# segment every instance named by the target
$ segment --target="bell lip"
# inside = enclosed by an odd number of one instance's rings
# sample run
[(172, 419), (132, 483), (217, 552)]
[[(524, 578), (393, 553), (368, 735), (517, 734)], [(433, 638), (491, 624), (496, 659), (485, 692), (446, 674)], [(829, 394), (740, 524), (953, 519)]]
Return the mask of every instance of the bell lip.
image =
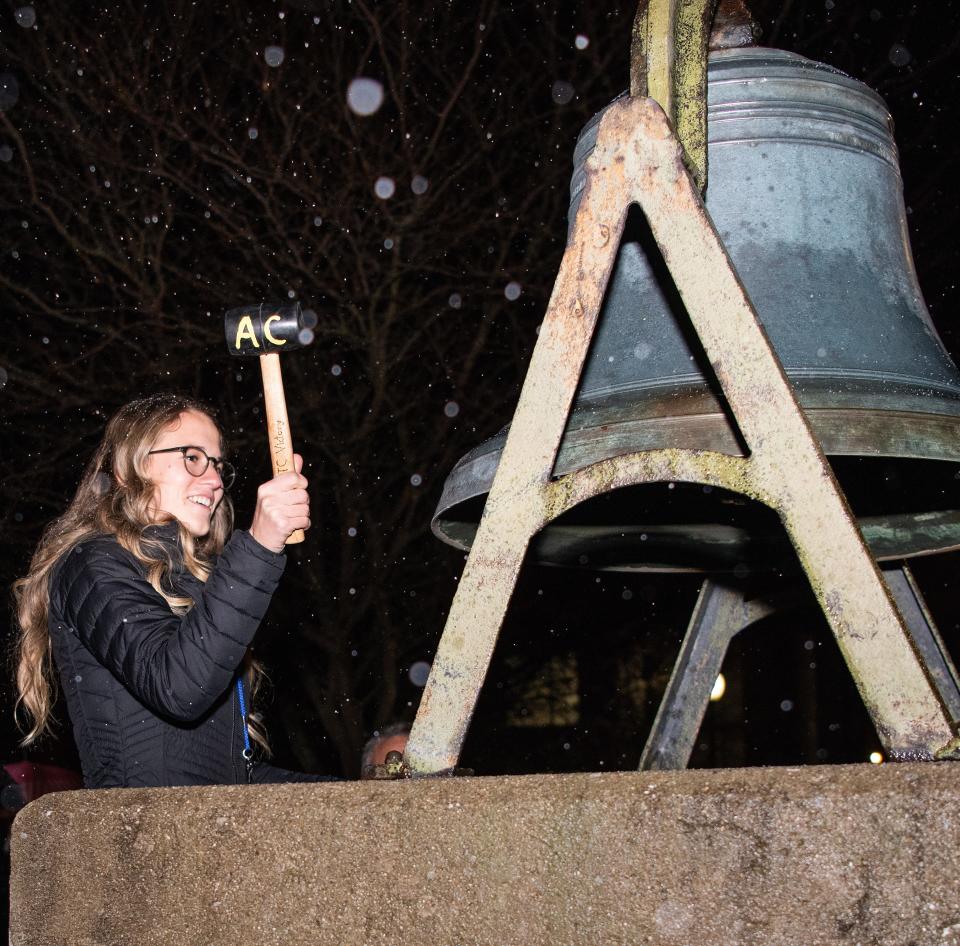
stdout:
[[(929, 460), (960, 463), (960, 408), (956, 414), (936, 414), (926, 412), (807, 407), (806, 414), (827, 456), (885, 457), (908, 460)], [(636, 422), (603, 423), (602, 414), (596, 414), (594, 423), (567, 430), (555, 468), (558, 476), (610, 457), (666, 446), (706, 450), (742, 456), (726, 417), (721, 412), (699, 413), (691, 412), (642, 418)], [(505, 428), (472, 449), (457, 462), (448, 476), (434, 516), (434, 520), (456, 505), (487, 493), (492, 483), (509, 428)], [(627, 450), (618, 449), (604, 450), (601, 445), (632, 427), (635, 434), (640, 426), (648, 427), (648, 438), (657, 440), (648, 446)], [(685, 426), (698, 435), (697, 443), (665, 443), (664, 432)], [(600, 449), (593, 449), (589, 459), (579, 463), (566, 461), (564, 456), (584, 452), (600, 443)], [(475, 482), (474, 486), (459, 485), (466, 480)]]
[[(611, 572), (729, 574), (742, 579), (751, 574), (774, 571), (799, 572), (800, 568), (794, 557), (785, 533), (770, 532), (759, 536), (731, 525), (711, 523), (671, 525), (610, 525), (589, 527), (551, 524), (531, 540), (531, 554), (537, 565)], [(879, 563), (960, 551), (960, 510), (945, 510), (931, 513), (863, 517), (857, 520), (871, 553)], [(441, 520), (434, 523), (433, 533), (445, 543), (466, 552), (471, 548), (477, 527), (475, 523)], [(627, 560), (630, 549), (640, 547), (642, 541), (645, 560)], [(698, 561), (692, 561), (694, 547)]]
[[(806, 414), (828, 456), (873, 458), (960, 463), (960, 401), (954, 414), (934, 414), (926, 412), (807, 407)], [(493, 481), (508, 431), (506, 427), (462, 457), (448, 476), (430, 526), (436, 538), (459, 549), (469, 550), (478, 523), (456, 515), (457, 508), (488, 493)], [(952, 510), (864, 518), (860, 522), (899, 523), (899, 539), (878, 556), (882, 560), (938, 553), (960, 548), (960, 512), (949, 523), (949, 531), (933, 541), (928, 535), (931, 524), (953, 514)], [(569, 429), (561, 448), (556, 469), (559, 475), (614, 456), (634, 452), (616, 448), (617, 439), (627, 433), (635, 443), (637, 430), (627, 431), (628, 424), (600, 424)], [(661, 438), (654, 446), (666, 446), (661, 437), (671, 428), (695, 439), (697, 443), (679, 445), (742, 456), (725, 416), (719, 412), (647, 418), (648, 429)], [(645, 562), (606, 566), (615, 570), (678, 571), (715, 570), (708, 565), (703, 570), (688, 562), (680, 567), (665, 562), (652, 563)], [(552, 523), (542, 532), (552, 537), (544, 541), (549, 547), (564, 527)], [(914, 536), (905, 517), (919, 518), (922, 529)], [(544, 564), (577, 564), (566, 561), (560, 562), (538, 558)], [(623, 529), (610, 527), (615, 534)]]

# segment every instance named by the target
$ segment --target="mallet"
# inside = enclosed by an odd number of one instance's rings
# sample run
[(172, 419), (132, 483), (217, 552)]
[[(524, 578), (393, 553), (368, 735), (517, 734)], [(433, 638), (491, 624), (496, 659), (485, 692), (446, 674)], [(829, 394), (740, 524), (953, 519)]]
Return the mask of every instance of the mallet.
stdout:
[[(225, 315), (225, 333), (228, 350), (235, 356), (258, 356), (261, 367), (271, 460), (274, 475), (293, 470), (293, 450), (281, 372), (279, 353), (303, 347), (312, 340), (312, 332), (299, 303), (288, 305), (259, 303), (230, 309)], [(304, 542), (304, 530), (295, 530), (287, 540), (287, 544)]]

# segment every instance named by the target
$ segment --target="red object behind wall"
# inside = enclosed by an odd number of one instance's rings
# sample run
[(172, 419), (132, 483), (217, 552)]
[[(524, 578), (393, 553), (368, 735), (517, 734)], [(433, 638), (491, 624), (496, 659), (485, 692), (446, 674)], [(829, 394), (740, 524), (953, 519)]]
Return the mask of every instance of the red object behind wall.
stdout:
[(47, 764), (40, 764), (23, 761), (5, 764), (3, 768), (20, 791), (24, 805), (49, 792), (77, 789), (83, 787), (82, 775), (78, 772)]

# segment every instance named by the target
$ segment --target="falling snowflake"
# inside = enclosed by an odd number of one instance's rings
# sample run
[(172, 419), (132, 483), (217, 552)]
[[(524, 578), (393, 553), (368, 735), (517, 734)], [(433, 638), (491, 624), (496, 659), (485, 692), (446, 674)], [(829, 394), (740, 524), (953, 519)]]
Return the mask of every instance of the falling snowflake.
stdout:
[(0, 73), (0, 111), (7, 111), (15, 105), (19, 97), (19, 85), (15, 76), (10, 73)]
[(24, 28), (32, 28), (36, 22), (36, 12), (33, 6), (24, 6), (19, 8), (15, 12), (15, 18), (18, 25)]
[(562, 80), (558, 80), (553, 83), (551, 90), (552, 100), (559, 105), (566, 105), (573, 99), (575, 92), (573, 85), (566, 81)]
[(417, 473), (410, 476), (410, 482), (412, 486), (417, 487), (422, 484), (422, 476)]
[(285, 51), (281, 46), (271, 45), (264, 48), (264, 58), (268, 66), (276, 68), (280, 66), (283, 62), (285, 57)]
[(257, 127), (250, 127), (247, 132), (248, 136), (251, 140), (257, 140), (259, 133)]
[(374, 190), (376, 196), (382, 199), (388, 199), (392, 197), (395, 192), (395, 183), (393, 179), (387, 176), (381, 176), (375, 181)]
[(909, 64), (912, 59), (912, 55), (906, 47), (898, 43), (894, 43), (889, 50), (888, 57), (890, 63), (896, 67), (903, 67)]
[(5, 162), (11, 161), (13, 157), (13, 149), (8, 145), (2, 145), (0, 148), (0, 161)]
[(451, 308), (456, 309), (460, 309), (462, 305), (462, 296), (458, 293), (452, 293), (449, 297), (448, 304)]
[(504, 290), (504, 295), (508, 301), (516, 301), (519, 297), (521, 293), (521, 284), (515, 281), (511, 281), (506, 286)]
[(428, 679), (431, 668), (430, 662), (422, 661), (416, 661), (410, 667), (408, 676), (411, 682), (418, 687), (424, 687)]
[(419, 196), (425, 193), (429, 187), (429, 183), (427, 178), (421, 175), (415, 175), (411, 181), (411, 189), (414, 194)]
[(585, 50), (589, 45), (590, 40), (586, 35), (582, 34), (578, 34), (575, 39), (575, 45), (576, 49), (581, 50)]
[(449, 418), (455, 417), (459, 414), (460, 408), (458, 404), (454, 401), (448, 401), (444, 407), (444, 414)]
[(331, 368), (331, 374), (336, 377), (341, 376), (343, 368), (338, 364), (334, 364)]
[(347, 105), (356, 115), (367, 116), (374, 114), (382, 105), (384, 98), (384, 92), (382, 84), (376, 80), (364, 77), (359, 77), (351, 81), (347, 91)]

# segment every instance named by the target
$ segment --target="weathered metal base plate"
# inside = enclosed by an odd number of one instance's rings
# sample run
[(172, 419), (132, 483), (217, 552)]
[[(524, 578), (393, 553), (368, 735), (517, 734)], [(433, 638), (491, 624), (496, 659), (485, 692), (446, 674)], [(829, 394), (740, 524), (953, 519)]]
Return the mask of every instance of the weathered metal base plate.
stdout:
[(378, 783), (76, 792), (42, 798), (20, 813), (12, 830), (11, 941), (15, 946), (42, 944), (281, 944), (538, 944), (720, 944), (749, 946), (869, 943), (960, 945), (960, 910), (955, 899), (960, 866), (960, 768), (953, 763), (447, 779)]

